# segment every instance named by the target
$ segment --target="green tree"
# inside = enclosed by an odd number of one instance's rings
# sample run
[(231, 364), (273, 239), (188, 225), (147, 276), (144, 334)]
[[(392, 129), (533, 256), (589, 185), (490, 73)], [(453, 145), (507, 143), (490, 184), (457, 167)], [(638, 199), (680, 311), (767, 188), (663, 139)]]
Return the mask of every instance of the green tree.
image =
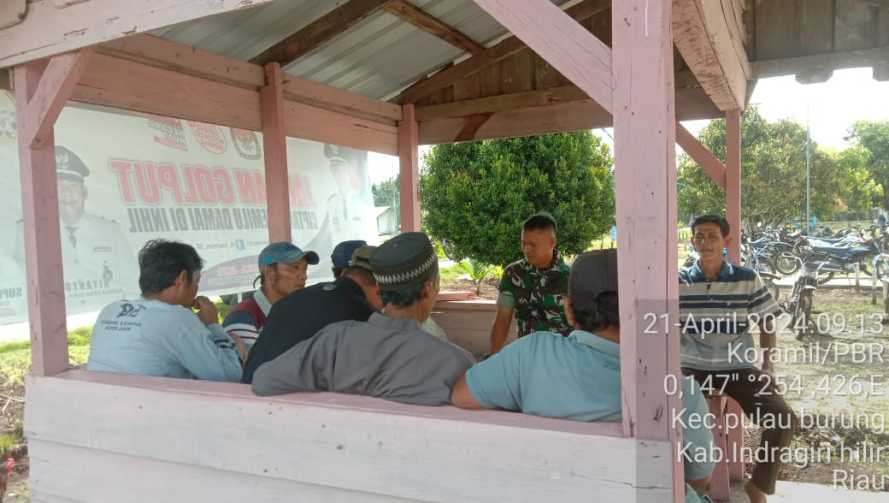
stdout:
[[(754, 106), (745, 111), (742, 123), (742, 216), (748, 224), (781, 224), (805, 216), (805, 194), (806, 132), (803, 126), (788, 120), (771, 123), (761, 117)], [(811, 157), (811, 211), (820, 219), (828, 219), (841, 211), (848, 211), (850, 207), (859, 208), (875, 195), (876, 185), (867, 183), (868, 178), (862, 171), (859, 154), (849, 153), (832, 154), (821, 149), (813, 142)], [(678, 198), (680, 218), (685, 222), (697, 215), (708, 213), (724, 214), (724, 191), (711, 181), (689, 156), (682, 155), (678, 172)], [(718, 120), (710, 123), (701, 133), (699, 138), (718, 158), (725, 159), (725, 120)]]
[(559, 248), (563, 253), (576, 254), (585, 250), (593, 239), (605, 233), (614, 222), (613, 182), (610, 170), (613, 161), (608, 147), (588, 131), (530, 137), (435, 146), (425, 159), (426, 167), (421, 177), (421, 200), (424, 211), (424, 226), (428, 233), (443, 242), (452, 260), (468, 258), (487, 264), (505, 265), (521, 257), (519, 241), (522, 221), (535, 212), (548, 211), (557, 219)]
[(372, 185), (372, 191), (375, 206), (397, 206), (399, 201), (400, 193), (400, 187), (399, 176), (395, 176), (395, 177), (377, 184)]
[(882, 205), (884, 194), (884, 189), (873, 177), (870, 169), (872, 153), (859, 145), (856, 145), (834, 154), (834, 168), (836, 182), (842, 185), (838, 188), (843, 195), (840, 212), (845, 213), (847, 217), (856, 220), (867, 219), (871, 216), (872, 208)]
[(889, 121), (856, 121), (850, 129), (850, 138), (855, 145), (864, 149), (869, 153), (867, 168), (872, 178), (882, 189), (883, 193), (879, 204), (885, 209), (889, 209)]

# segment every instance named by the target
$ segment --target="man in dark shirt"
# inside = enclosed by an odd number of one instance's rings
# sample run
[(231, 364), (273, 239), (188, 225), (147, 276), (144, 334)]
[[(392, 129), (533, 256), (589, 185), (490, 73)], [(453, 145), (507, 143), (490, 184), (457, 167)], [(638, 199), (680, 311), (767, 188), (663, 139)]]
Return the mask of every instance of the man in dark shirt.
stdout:
[(431, 313), (439, 292), (439, 276), (436, 255), (428, 236), (420, 232), (406, 232), (383, 243), (371, 258), (371, 265), (385, 304), (382, 313), (373, 313), (367, 321), (343, 321), (326, 326), (310, 339), (299, 343), (277, 358), (262, 365), (255, 372), (252, 387), (256, 395), (267, 396), (298, 392), (314, 392), (327, 391), (371, 396), (414, 405), (449, 405), (451, 387), (475, 361), (471, 354), (459, 347), (423, 331), (420, 325)]
[(254, 373), (259, 366), (278, 357), (300, 342), (314, 336), (319, 330), (332, 323), (349, 320), (367, 321), (372, 313), (382, 308), (379, 289), (371, 271), (368, 260), (375, 247), (365, 246), (355, 250), (350, 264), (335, 281), (318, 284), (293, 292), (274, 304), (265, 323), (263, 334), (252, 348), (245, 364), (241, 383), (252, 383)]

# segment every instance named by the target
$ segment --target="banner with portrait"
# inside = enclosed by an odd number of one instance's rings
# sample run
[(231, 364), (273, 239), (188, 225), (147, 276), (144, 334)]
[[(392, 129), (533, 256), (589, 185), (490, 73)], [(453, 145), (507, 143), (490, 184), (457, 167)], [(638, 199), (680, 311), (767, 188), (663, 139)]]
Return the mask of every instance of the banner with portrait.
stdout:
[[(262, 138), (257, 132), (144, 114), (111, 111), (89, 106), (69, 106), (63, 111), (55, 127), (59, 214), (66, 299), (69, 315), (97, 310), (114, 299), (138, 295), (138, 250), (150, 239), (179, 240), (195, 246), (204, 261), (200, 292), (210, 295), (250, 290), (258, 274), (257, 255), (268, 242)], [(309, 267), (309, 283), (331, 278), (329, 254), (336, 243), (348, 239), (378, 240), (366, 151), (290, 138), (287, 143), (290, 206), (293, 242), (301, 248), (318, 252), (322, 263)], [(0, 190), (0, 324), (26, 320), (25, 267), (18, 153), (16, 140), (14, 103), (10, 94), (0, 91), (0, 167), (5, 182)]]

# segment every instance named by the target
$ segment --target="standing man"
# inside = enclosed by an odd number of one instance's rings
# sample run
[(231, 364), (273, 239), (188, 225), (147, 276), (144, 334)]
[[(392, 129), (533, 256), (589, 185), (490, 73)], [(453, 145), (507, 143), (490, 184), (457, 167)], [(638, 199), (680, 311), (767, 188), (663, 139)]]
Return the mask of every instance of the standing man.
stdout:
[(497, 353), (506, 343), (509, 329), (514, 313), (517, 321), (517, 336), (520, 338), (534, 331), (550, 331), (568, 335), (571, 330), (565, 315), (564, 304), (570, 270), (556, 248), (557, 223), (549, 213), (542, 212), (531, 216), (523, 224), (521, 242), (524, 258), (507, 266), (500, 281), (496, 315), (491, 334), (491, 353)]
[[(69, 298), (92, 297), (106, 293), (113, 288), (115, 294), (136, 292), (138, 287), (138, 267), (126, 236), (117, 222), (87, 212), (85, 208), (88, 192), (85, 182), (91, 171), (78, 155), (63, 146), (55, 146), (55, 155), (57, 174), (61, 242), (65, 282), (74, 285), (79, 285), (77, 289), (65, 289)], [(16, 251), (17, 262), (24, 268), (23, 224), (20, 220), (17, 235), (19, 241)], [(80, 292), (81, 284), (90, 287)]]
[(277, 358), (259, 367), (254, 376), (253, 391), (262, 396), (295, 392), (326, 391), (372, 396), (416, 405), (447, 405), (450, 400), (450, 388), (474, 362), (473, 357), (462, 348), (441, 340), (422, 330), (420, 324), (429, 317), (439, 292), (439, 279), (437, 257), (427, 236), (419, 231), (401, 234), (383, 243), (369, 259), (385, 305), (382, 313), (373, 313), (367, 321), (345, 321), (328, 325), (311, 338), (298, 344)]
[(224, 320), (223, 326), (227, 334), (239, 337), (244, 343), (248, 350), (254, 345), (262, 330), (272, 305), (282, 298), (297, 290), (305, 287), (308, 265), (315, 265), (319, 263), (319, 256), (313, 251), (304, 251), (290, 242), (276, 242), (265, 247), (261, 252), (258, 259), (260, 288), (256, 290), (251, 297), (234, 306)]
[[(683, 373), (692, 376), (700, 383), (705, 393), (721, 392), (736, 400), (747, 415), (763, 429), (760, 446), (767, 459), (755, 465), (752, 479), (746, 483), (745, 488), (751, 503), (765, 503), (768, 495), (773, 494), (778, 473), (780, 452), (789, 445), (799, 421), (779, 392), (773, 373), (772, 354), (776, 347), (775, 319), (782, 311), (755, 271), (726, 262), (722, 252), (730, 243), (730, 226), (722, 216), (708, 215), (696, 218), (692, 225), (692, 244), (699, 257), (693, 266), (679, 272), (679, 289), (681, 333), (681, 362)], [(749, 329), (751, 324), (758, 324), (762, 354), (762, 369), (755, 368), (756, 361), (747, 359), (756, 347)]]
[(196, 297), (198, 290), (203, 262), (193, 247), (183, 243), (160, 240), (146, 242), (139, 255), (141, 299), (116, 301), (104, 308), (99, 315), (92, 331), (91, 348), (87, 366), (88, 370), (165, 377), (188, 378), (237, 382), (241, 374), (241, 358), (247, 353), (239, 339), (225, 334), (218, 322), (218, 313), (214, 304), (204, 296)]
[[(320, 283), (295, 291), (275, 304), (266, 321), (262, 335), (253, 347), (245, 364), (242, 379), (243, 383), (252, 384), (255, 370), (265, 363), (273, 360), (299, 343), (310, 338), (327, 325), (346, 320), (366, 321), (374, 312), (382, 308), (380, 293), (369, 263), (370, 256), (377, 247), (363, 246), (352, 250), (351, 258), (334, 282)], [(353, 242), (344, 242), (334, 248), (342, 253), (352, 248)], [(335, 253), (331, 258), (334, 264), (340, 263)]]

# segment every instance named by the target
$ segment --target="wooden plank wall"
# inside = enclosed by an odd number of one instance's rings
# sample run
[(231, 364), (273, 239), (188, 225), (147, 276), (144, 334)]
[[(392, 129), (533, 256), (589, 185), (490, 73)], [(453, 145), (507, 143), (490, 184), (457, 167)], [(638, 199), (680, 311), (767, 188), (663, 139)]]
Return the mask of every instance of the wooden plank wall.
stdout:
[(31, 451), (31, 489), (37, 501), (95, 502), (100, 501), (154, 502), (171, 500), (196, 502), (283, 501), (586, 501), (593, 493), (602, 501), (667, 501), (671, 481), (668, 474), (647, 474), (645, 487), (639, 487), (640, 470), (672, 455), (666, 442), (621, 438), (619, 423), (583, 423), (494, 411), (466, 411), (448, 407), (407, 406), (378, 399), (326, 393), (264, 398), (252, 396), (247, 385), (70, 371), (58, 377), (27, 379), (26, 433)]
[(889, 2), (868, 0), (786, 0), (774, 1), (748, 0), (747, 8), (750, 13), (748, 23), (752, 20), (751, 60), (760, 60), (797, 57), (832, 52), (852, 51), (886, 46), (889, 41)]
[[(486, 300), (476, 300), (474, 301), (439, 301), (436, 305), (432, 315), (437, 324), (446, 332), (450, 341), (466, 349), (478, 357), (490, 351), (490, 338), (491, 330), (496, 311), (496, 302)], [(515, 340), (516, 324), (514, 318), (509, 329), (508, 342)]]

